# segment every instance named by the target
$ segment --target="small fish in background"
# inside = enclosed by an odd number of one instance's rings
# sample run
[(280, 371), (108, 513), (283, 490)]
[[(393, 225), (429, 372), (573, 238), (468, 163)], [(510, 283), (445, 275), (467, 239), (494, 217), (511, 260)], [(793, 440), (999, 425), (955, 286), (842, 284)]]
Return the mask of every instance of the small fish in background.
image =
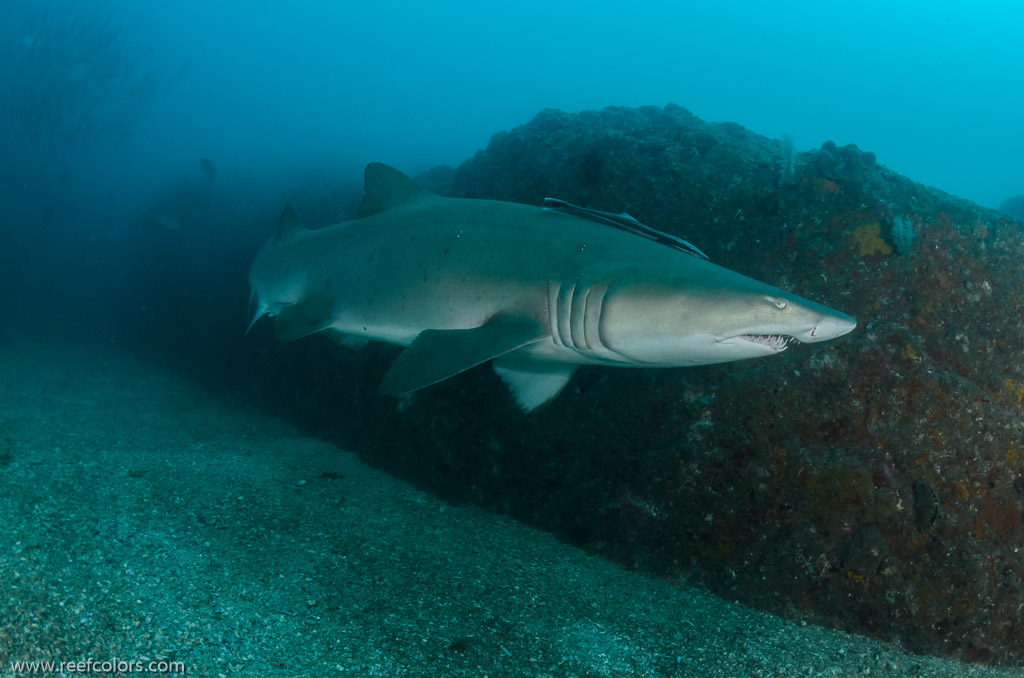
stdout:
[(203, 177), (203, 184), (206, 192), (211, 192), (216, 181), (217, 171), (215, 166), (212, 161), (204, 157), (200, 159), (200, 166)]
[(204, 157), (200, 159), (200, 165), (202, 177), (198, 187), (199, 193), (198, 199), (199, 203), (199, 213), (198, 218), (200, 223), (204, 225), (208, 223), (210, 216), (211, 204), (214, 186), (216, 181), (217, 171), (212, 161)]
[(522, 409), (529, 412), (559, 394), (580, 364), (631, 367), (677, 367), (718, 363), (778, 354), (795, 341), (813, 343), (841, 337), (857, 327), (853, 317), (711, 263), (691, 244), (643, 225), (627, 215), (590, 210), (552, 199), (547, 208), (498, 201), (448, 198), (432, 194), (390, 166), (372, 162), (365, 171), (365, 197), (356, 219), (317, 230), (306, 229), (289, 206), (285, 208), (276, 234), (260, 249), (251, 266), (250, 328), (263, 315), (275, 318), (275, 336), (288, 341), (321, 331), (348, 344), (375, 340), (407, 347), (387, 372), (379, 392), (393, 396), (423, 388), (490, 360)]
[(185, 231), (194, 233), (201, 228), (205, 229), (210, 225), (212, 197), (217, 175), (216, 166), (206, 157), (200, 159), (200, 176), (197, 180), (191, 172), (172, 185), (158, 202), (158, 207), (149, 211), (147, 217), (164, 231), (174, 232)]
[(157, 211), (149, 211), (149, 217), (159, 226), (164, 230), (173, 232), (181, 230), (181, 224), (177, 219), (163, 212)]

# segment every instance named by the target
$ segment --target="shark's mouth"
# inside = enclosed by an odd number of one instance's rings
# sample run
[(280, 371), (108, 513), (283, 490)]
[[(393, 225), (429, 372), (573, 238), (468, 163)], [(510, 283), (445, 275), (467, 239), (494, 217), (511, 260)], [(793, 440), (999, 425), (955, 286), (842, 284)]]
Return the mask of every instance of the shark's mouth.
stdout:
[(738, 337), (740, 339), (765, 346), (776, 352), (780, 352), (786, 350), (791, 343), (799, 343), (796, 338), (786, 335), (779, 335), (745, 334)]

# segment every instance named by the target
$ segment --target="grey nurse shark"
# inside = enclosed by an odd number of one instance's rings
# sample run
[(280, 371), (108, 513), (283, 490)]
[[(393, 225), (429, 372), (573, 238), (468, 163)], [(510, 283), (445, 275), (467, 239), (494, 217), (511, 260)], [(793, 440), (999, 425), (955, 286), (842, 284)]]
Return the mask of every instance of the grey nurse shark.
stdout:
[(585, 209), (552, 199), (546, 208), (488, 200), (445, 198), (429, 192), (392, 167), (373, 162), (365, 170), (365, 198), (356, 219), (312, 231), (302, 225), (289, 205), (285, 208), (276, 235), (263, 246), (251, 264), (250, 328), (263, 315), (275, 318), (275, 336), (287, 341), (322, 331), (350, 347), (374, 340), (407, 347), (391, 366), (379, 391), (394, 396), (424, 388), (487, 361), (508, 385), (518, 405), (528, 412), (559, 394), (580, 364), (629, 367), (674, 367), (711, 364), (778, 354), (792, 341), (818, 343), (845, 335), (857, 326), (853, 317), (711, 263), (691, 244), (647, 227), (628, 216)]

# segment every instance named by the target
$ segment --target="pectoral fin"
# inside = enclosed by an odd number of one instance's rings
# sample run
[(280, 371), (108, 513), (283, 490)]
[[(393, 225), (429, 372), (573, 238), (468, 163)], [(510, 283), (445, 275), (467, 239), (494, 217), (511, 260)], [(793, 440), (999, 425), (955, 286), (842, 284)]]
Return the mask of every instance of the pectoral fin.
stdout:
[(496, 316), (480, 327), (464, 330), (426, 330), (420, 333), (413, 342), (396, 360), (387, 373), (379, 389), (380, 394), (395, 395), (416, 390), (444, 380), (482, 363), (542, 339), (549, 335), (536, 322), (527, 318), (515, 316)]

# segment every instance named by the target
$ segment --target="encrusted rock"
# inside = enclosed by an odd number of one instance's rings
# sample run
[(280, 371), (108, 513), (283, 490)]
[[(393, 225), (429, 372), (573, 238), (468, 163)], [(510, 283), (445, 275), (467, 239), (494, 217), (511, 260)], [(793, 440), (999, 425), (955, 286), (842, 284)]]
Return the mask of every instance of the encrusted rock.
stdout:
[(1024, 459), (1024, 239), (1014, 218), (920, 185), (878, 164), (871, 153), (832, 144), (792, 157), (785, 145), (734, 125), (708, 123), (675, 106), (565, 113), (546, 110), (526, 125), (494, 136), (489, 147), (451, 172), (437, 172), (437, 188), (453, 195), (540, 203), (547, 195), (605, 211), (627, 212), (646, 224), (692, 241), (718, 263), (852, 314), (862, 323), (855, 333), (834, 344), (796, 347), (775, 358), (680, 370), (582, 369), (556, 401), (529, 416), (519, 412), (492, 371), (480, 368), (416, 394), (402, 413), (373, 393), (394, 349), (373, 348), (337, 390), (358, 405), (344, 422), (345, 407), (322, 407), (326, 422), (353, 430), (367, 458), (456, 500), (481, 502), (641, 569), (701, 580), (723, 596), (838, 628), (900, 641), (915, 651), (946, 654), (981, 662), (1024, 662), (1019, 610), (1024, 603), (1024, 563), (1021, 559)]

